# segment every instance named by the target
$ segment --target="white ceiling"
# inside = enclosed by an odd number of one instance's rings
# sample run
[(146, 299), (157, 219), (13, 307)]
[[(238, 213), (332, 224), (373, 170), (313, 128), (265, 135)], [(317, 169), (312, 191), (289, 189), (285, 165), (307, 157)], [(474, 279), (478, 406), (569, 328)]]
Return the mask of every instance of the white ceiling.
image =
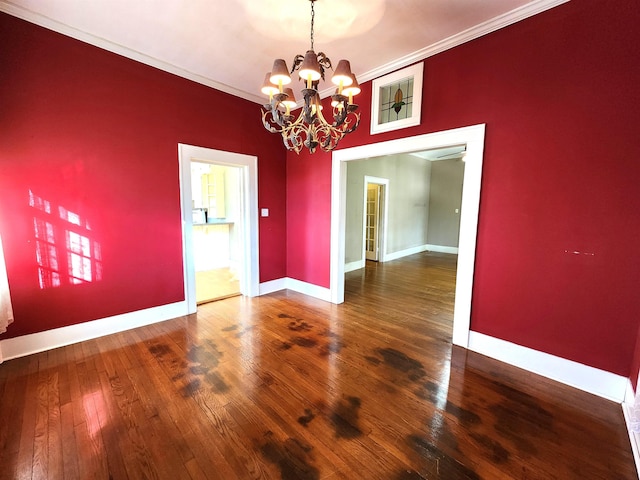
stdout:
[[(309, 49), (310, 5), (309, 0), (0, 0), (0, 10), (73, 37), (241, 97), (261, 103), (260, 85), (276, 57), (285, 59), (290, 68), (292, 57)], [(567, 0), (318, 0), (315, 4), (315, 52), (324, 51), (336, 66), (338, 59), (347, 58), (360, 82), (367, 81), (456, 45), (551, 8)], [(329, 93), (332, 89), (326, 84), (324, 92)]]

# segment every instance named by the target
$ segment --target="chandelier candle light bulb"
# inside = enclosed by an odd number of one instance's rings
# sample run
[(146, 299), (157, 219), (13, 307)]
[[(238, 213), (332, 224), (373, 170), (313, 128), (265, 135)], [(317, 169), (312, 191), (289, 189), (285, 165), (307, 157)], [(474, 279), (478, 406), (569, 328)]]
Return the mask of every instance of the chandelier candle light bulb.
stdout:
[(275, 94), (279, 92), (278, 88), (273, 85), (270, 80), (271, 74), (271, 72), (269, 72), (265, 75), (265, 79), (262, 86), (261, 91), (264, 94), (269, 96), (269, 102), (272, 102), (273, 96)]
[[(329, 123), (323, 116), (318, 87), (320, 80), (324, 80), (325, 69), (333, 69), (330, 59), (322, 52), (314, 53), (314, 4), (316, 0), (309, 0), (311, 4), (311, 21), (310, 48), (304, 55), (296, 55), (293, 61), (293, 68), (289, 71), (284, 59), (275, 59), (271, 72), (266, 75), (261, 91), (269, 97), (269, 103), (263, 106), (262, 119), (264, 127), (272, 133), (280, 133), (286, 148), (299, 153), (303, 147), (307, 147), (312, 154), (318, 146), (324, 151), (332, 151), (345, 135), (354, 131), (360, 122), (360, 114), (356, 112), (359, 106), (353, 103), (353, 96), (361, 92), (355, 76), (351, 71), (349, 60), (339, 60), (331, 80), (337, 87), (336, 92), (332, 97), (332, 105), (333, 122)], [(296, 120), (290, 110), (296, 107), (296, 103), (292, 88), (283, 88), (292, 82), (291, 75), (295, 70), (299, 70), (299, 77), (306, 85), (302, 90), (303, 100), (302, 110)]]

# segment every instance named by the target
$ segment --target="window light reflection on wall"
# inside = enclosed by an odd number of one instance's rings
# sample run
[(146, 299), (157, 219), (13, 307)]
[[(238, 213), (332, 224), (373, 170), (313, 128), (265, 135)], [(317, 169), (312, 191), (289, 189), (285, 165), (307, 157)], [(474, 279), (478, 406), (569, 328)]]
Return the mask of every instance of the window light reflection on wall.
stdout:
[(103, 276), (101, 247), (99, 243), (91, 239), (91, 227), (88, 221), (83, 219), (77, 214), (61, 206), (57, 208), (58, 217), (56, 217), (50, 201), (46, 200), (29, 190), (29, 205), (35, 209), (33, 221), (34, 221), (35, 251), (38, 268), (39, 285), (41, 289), (56, 287), (66, 284), (77, 285), (101, 280)]

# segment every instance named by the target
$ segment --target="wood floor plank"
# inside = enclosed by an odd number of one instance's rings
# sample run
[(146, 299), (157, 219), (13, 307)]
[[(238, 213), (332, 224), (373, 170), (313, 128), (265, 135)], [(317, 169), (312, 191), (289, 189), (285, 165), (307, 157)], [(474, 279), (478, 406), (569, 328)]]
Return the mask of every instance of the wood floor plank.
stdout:
[(426, 252), (383, 264), (367, 262), (366, 268), (346, 274), (345, 303), (338, 306), (291, 291), (282, 291), (255, 298), (235, 297), (200, 306), (194, 314), (0, 364), (0, 479), (40, 478), (336, 480), (340, 479), (429, 480), (621, 480), (638, 479), (620, 405), (451, 345), (456, 256)]
[(23, 419), (20, 431), (18, 454), (15, 463), (8, 468), (14, 467), (14, 478), (19, 479), (28, 479), (32, 478), (34, 459), (34, 449), (36, 422), (38, 399), (38, 370), (41, 356), (35, 356), (30, 358), (25, 370), (26, 391), (24, 409)]
[(80, 478), (78, 466), (77, 446), (73, 421), (72, 402), (66, 402), (60, 409), (61, 415), (60, 419), (62, 427), (62, 438), (61, 436), (62, 450), (63, 472), (61, 479), (70, 480)]

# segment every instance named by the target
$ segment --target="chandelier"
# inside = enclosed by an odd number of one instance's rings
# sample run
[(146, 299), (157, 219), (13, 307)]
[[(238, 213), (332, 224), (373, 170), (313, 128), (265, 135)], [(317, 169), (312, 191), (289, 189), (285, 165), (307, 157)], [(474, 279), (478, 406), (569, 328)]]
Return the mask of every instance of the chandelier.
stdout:
[[(275, 59), (271, 73), (267, 73), (261, 90), (265, 94), (269, 96), (269, 103), (263, 105), (262, 118), (264, 127), (271, 133), (280, 133), (286, 148), (299, 154), (304, 145), (312, 154), (318, 146), (324, 151), (332, 151), (345, 135), (354, 131), (359, 124), (360, 114), (356, 112), (359, 106), (353, 103), (353, 96), (361, 92), (348, 60), (340, 60), (331, 79), (336, 88), (331, 104), (333, 120), (331, 124), (325, 119), (318, 89), (320, 79), (324, 80), (325, 69), (333, 69), (330, 59), (322, 52), (316, 54), (314, 50), (314, 4), (316, 0), (311, 0), (310, 48), (304, 55), (296, 55), (293, 60), (293, 65), (290, 72), (284, 59)], [(296, 69), (306, 88), (302, 89), (303, 102), (302, 109), (297, 119), (290, 113), (297, 105), (292, 88), (283, 86), (291, 84), (291, 75)]]

